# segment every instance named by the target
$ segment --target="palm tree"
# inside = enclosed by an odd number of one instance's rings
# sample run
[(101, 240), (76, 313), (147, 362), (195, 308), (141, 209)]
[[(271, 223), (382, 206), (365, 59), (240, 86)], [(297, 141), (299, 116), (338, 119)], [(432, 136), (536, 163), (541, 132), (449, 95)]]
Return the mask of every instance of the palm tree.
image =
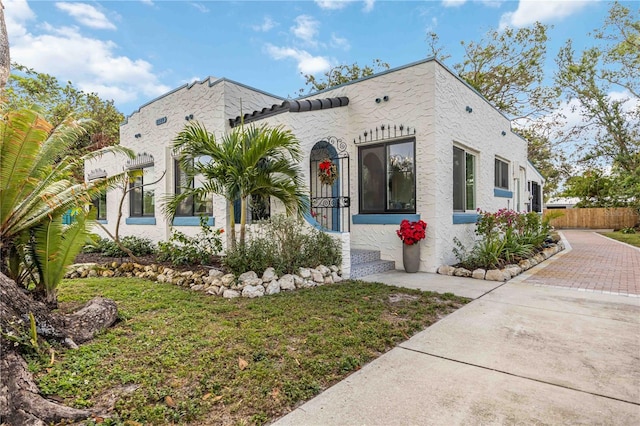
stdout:
[[(84, 131), (85, 124), (69, 118), (56, 127), (52, 126), (35, 110), (4, 111), (0, 118), (0, 259), (0, 271), (25, 287), (30, 282), (36, 283), (35, 293), (51, 305), (55, 305), (56, 299), (55, 289), (61, 280), (66, 267), (79, 251), (86, 236), (85, 218), (93, 197), (113, 186), (118, 176), (87, 183), (78, 183), (72, 178), (73, 170), (86, 159), (110, 152), (118, 152), (130, 155), (129, 151), (120, 147), (113, 147), (92, 153), (84, 157), (73, 157), (66, 155), (69, 148)], [(62, 215), (70, 209), (77, 214), (78, 224), (70, 227), (62, 227)]]
[[(280, 127), (271, 128), (265, 125), (261, 126), (238, 127), (218, 141), (201, 123), (194, 122), (186, 125), (174, 140), (174, 150), (180, 154), (180, 163), (187, 176), (191, 179), (200, 174), (205, 181), (200, 188), (185, 188), (180, 194), (168, 197), (165, 206), (165, 212), (170, 218), (174, 217), (179, 204), (190, 197), (204, 197), (210, 194), (222, 195), (227, 201), (231, 218), (234, 217), (233, 201), (241, 199), (240, 244), (244, 246), (247, 215), (247, 201), (253, 196), (259, 196), (267, 199), (272, 197), (282, 202), (288, 214), (296, 214), (301, 217), (308, 208), (308, 198), (304, 190), (299, 164), (301, 157), (299, 142), (291, 132)], [(235, 227), (232, 223), (230, 235), (232, 247), (236, 244)]]

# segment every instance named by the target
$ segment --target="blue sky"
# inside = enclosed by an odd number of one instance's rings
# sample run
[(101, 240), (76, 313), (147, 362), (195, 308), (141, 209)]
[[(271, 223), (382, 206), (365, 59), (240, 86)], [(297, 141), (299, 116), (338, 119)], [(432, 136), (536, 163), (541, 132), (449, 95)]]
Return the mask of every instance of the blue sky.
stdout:
[[(588, 33), (601, 25), (607, 14), (609, 3), (600, 1), (554, 0), (509, 1), (493, 0), (396, 1), (161, 1), (157, 0), (125, 1), (47, 1), (3, 0), (12, 60), (42, 72), (49, 73), (86, 91), (94, 91), (104, 98), (113, 99), (120, 110), (128, 116), (141, 105), (185, 83), (210, 76), (225, 77), (283, 97), (295, 97), (304, 84), (301, 72), (319, 75), (331, 66), (355, 63), (366, 65), (378, 58), (396, 67), (428, 57), (427, 33), (432, 30), (439, 35), (441, 43), (452, 56), (446, 63), (449, 67), (461, 59), (460, 41), (479, 41), (489, 29), (529, 26), (536, 21), (555, 26), (549, 33), (548, 77), (553, 75), (553, 58), (559, 47), (570, 37), (578, 49), (591, 44)], [(628, 2), (632, 8), (639, 3)]]

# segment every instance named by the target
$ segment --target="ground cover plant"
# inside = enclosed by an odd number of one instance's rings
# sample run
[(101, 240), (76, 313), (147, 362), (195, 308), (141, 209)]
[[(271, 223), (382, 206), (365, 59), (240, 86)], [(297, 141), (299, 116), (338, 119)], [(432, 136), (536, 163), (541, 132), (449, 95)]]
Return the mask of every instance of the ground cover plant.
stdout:
[(30, 358), (30, 368), (35, 371), (41, 391), (46, 395), (70, 405), (108, 411), (111, 416), (104, 424), (166, 424), (262, 424), (278, 418), (414, 334), (465, 304), (468, 300), (448, 294), (442, 295), (361, 282), (350, 282), (255, 299), (232, 299), (209, 298), (177, 287), (135, 279), (95, 279), (64, 280), (59, 294), (61, 310), (70, 310), (99, 293), (118, 302), (121, 321), (79, 349), (70, 351), (56, 349), (55, 364), (49, 365), (49, 359)]
[[(603, 232), (602, 235), (632, 245), (636, 247), (640, 247), (640, 232), (632, 233), (628, 231), (623, 233), (623, 229), (619, 231), (611, 232)], [(633, 229), (632, 227), (627, 229)]]

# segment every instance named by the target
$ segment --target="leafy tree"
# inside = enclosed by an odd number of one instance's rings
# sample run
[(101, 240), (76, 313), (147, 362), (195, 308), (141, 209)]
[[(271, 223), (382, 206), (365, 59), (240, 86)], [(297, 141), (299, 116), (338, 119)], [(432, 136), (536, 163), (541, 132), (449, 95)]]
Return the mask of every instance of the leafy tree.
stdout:
[[(616, 2), (612, 7), (603, 29), (596, 33), (596, 38), (606, 42), (603, 46), (589, 48), (577, 56), (569, 40), (559, 53), (557, 60), (559, 70), (556, 76), (556, 83), (564, 89), (568, 103), (572, 102), (582, 118), (582, 123), (575, 125), (566, 136), (582, 141), (577, 149), (580, 162), (599, 165), (613, 165), (625, 174), (634, 174), (640, 165), (640, 78), (640, 49), (637, 44), (640, 39), (640, 21), (625, 7)], [(614, 92), (621, 89), (626, 92), (622, 95)]]
[[(109, 151), (121, 152), (120, 148), (112, 147), (108, 150), (92, 153), (85, 157), (68, 156), (68, 150), (83, 131), (83, 123), (68, 118), (57, 126), (53, 126), (34, 110), (3, 111), (0, 121), (0, 272), (26, 287), (30, 281), (36, 284), (35, 294), (53, 306), (56, 302), (55, 290), (62, 277), (64, 267), (71, 263), (84, 241), (86, 209), (91, 203), (92, 198), (113, 185), (117, 177), (99, 180), (88, 184), (75, 182), (71, 172), (87, 158), (97, 156)], [(70, 208), (77, 213), (78, 225), (62, 228), (62, 217)]]
[(577, 197), (581, 200), (576, 204), (576, 207), (623, 207), (631, 205), (630, 197), (631, 191), (636, 190), (635, 194), (639, 194), (638, 187), (632, 188), (628, 186), (630, 182), (619, 174), (607, 174), (596, 168), (591, 168), (580, 175), (572, 176), (567, 180), (565, 189), (562, 195), (570, 197)]
[[(360, 67), (357, 63), (350, 65), (345, 64), (333, 67), (323, 74), (321, 78), (317, 79), (314, 75), (301, 73), (305, 79), (305, 86), (310, 86), (306, 92), (309, 93), (320, 91), (368, 76), (372, 75), (377, 72), (383, 71), (389, 69), (389, 64), (378, 59), (374, 59), (371, 66)], [(305, 91), (305, 87), (298, 91), (302, 95)]]
[[(507, 28), (501, 31), (492, 30), (487, 33), (486, 38), (476, 42), (460, 42), (465, 51), (463, 61), (452, 66), (459, 76), (474, 88), (496, 107), (514, 119), (529, 120), (552, 111), (558, 106), (558, 89), (544, 85), (544, 63), (546, 55), (547, 27), (537, 22), (534, 26), (517, 29)], [(446, 58), (438, 44), (438, 36), (432, 33), (430, 37), (431, 54), (440, 59)]]
[(46, 120), (55, 126), (59, 125), (72, 113), (78, 118), (87, 118), (92, 120), (92, 124), (87, 127), (87, 132), (79, 136), (71, 148), (79, 154), (88, 150), (94, 150), (117, 144), (119, 140), (119, 127), (125, 116), (117, 110), (112, 100), (103, 100), (95, 93), (86, 93), (75, 88), (70, 81), (63, 85), (54, 77), (14, 63), (12, 73), (9, 77), (8, 86), (5, 92), (7, 106), (14, 110), (36, 106), (40, 108)]
[[(301, 157), (299, 142), (292, 133), (279, 127), (270, 128), (265, 125), (261, 126), (237, 127), (219, 140), (202, 125), (196, 122), (187, 124), (174, 140), (174, 151), (179, 152), (181, 165), (189, 179), (193, 179), (200, 174), (204, 179), (203, 186), (196, 188), (184, 188), (180, 194), (169, 197), (165, 206), (165, 211), (168, 216), (173, 218), (181, 202), (192, 197), (204, 198), (207, 194), (219, 194), (226, 198), (230, 213), (230, 217), (234, 218), (233, 203), (235, 199), (241, 199), (240, 244), (244, 246), (247, 214), (247, 202), (253, 196), (272, 197), (282, 202), (288, 214), (297, 213), (300, 217), (308, 208), (308, 198), (305, 194), (299, 164)], [(236, 244), (235, 227), (232, 222), (230, 235), (232, 246)]]

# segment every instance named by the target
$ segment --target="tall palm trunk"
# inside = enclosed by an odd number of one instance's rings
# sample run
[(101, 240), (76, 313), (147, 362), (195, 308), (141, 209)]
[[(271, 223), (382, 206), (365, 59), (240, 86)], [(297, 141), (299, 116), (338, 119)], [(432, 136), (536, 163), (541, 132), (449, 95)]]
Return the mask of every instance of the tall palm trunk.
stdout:
[(240, 230), (240, 244), (241, 246), (245, 246), (246, 227), (247, 213), (247, 198), (248, 197), (245, 196), (241, 197), (241, 207)]

